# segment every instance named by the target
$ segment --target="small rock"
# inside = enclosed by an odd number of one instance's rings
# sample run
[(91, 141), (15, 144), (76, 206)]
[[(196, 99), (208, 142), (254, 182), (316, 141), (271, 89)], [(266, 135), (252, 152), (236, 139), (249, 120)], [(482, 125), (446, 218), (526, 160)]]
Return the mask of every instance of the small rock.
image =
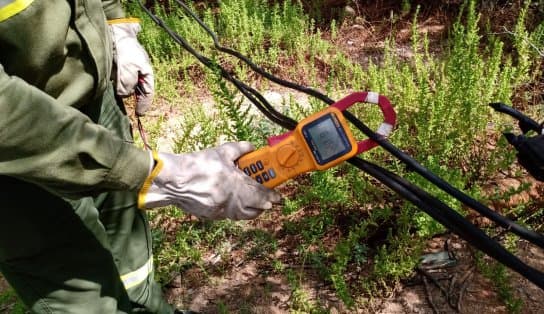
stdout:
[(349, 6), (345, 6), (344, 11), (345, 14), (349, 16), (354, 16), (356, 15), (356, 11), (352, 7), (348, 5)]
[(359, 24), (355, 24), (351, 26), (353, 29), (360, 30), (365, 30), (365, 27)]

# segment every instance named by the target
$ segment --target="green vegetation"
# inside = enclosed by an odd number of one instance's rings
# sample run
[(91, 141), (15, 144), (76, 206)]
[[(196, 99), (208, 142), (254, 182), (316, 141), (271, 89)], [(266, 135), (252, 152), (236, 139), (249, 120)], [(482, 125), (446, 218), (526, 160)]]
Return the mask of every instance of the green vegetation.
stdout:
[(13, 289), (9, 288), (7, 290), (0, 292), (0, 312), (4, 313), (21, 314), (27, 313), (26, 308), (18, 298)]
[[(515, 296), (513, 289), (510, 284), (510, 277), (505, 266), (485, 256), (480, 252), (476, 252), (476, 263), (479, 269), (485, 277), (489, 278), (495, 285), (498, 293), (510, 313), (523, 313), (523, 301), (519, 298)], [(516, 252), (515, 241), (515, 237), (509, 235), (506, 240), (506, 246), (510, 251)]]
[[(219, 36), (223, 44), (247, 55), (264, 68), (283, 77), (318, 88), (337, 99), (353, 90), (372, 90), (387, 96), (395, 106), (399, 123), (391, 139), (393, 143), (451, 184), (486, 202), (479, 186), (494, 176), (499, 169), (508, 169), (515, 158), (499, 135), (506, 122), (486, 105), (498, 100), (509, 104), (518, 90), (539, 78), (538, 68), (541, 64), (538, 47), (544, 47), (544, 23), (532, 30), (525, 28), (528, 3), (520, 13), (510, 41), (511, 49), (505, 53), (505, 38), (483, 31), (475, 1), (467, 1), (450, 31), (448, 43), (439, 55), (430, 51), (428, 37), (417, 30), (418, 10), (413, 16), (410, 58), (400, 58), (393, 36), (386, 41), (379, 59), (363, 67), (322, 36), (321, 31), (296, 2), (288, 1), (270, 6), (267, 1), (224, 0), (215, 8), (201, 7), (197, 10), (204, 20)], [(281, 229), (283, 234), (297, 238), (297, 260), (291, 260), (290, 264), (310, 265), (324, 282), (331, 284), (347, 306), (356, 305), (411, 274), (418, 262), (427, 238), (445, 229), (428, 216), (348, 165), (305, 175), (284, 186), (289, 193), (282, 210)], [(158, 95), (185, 115), (175, 148), (177, 152), (191, 151), (231, 140), (250, 140), (259, 147), (267, 136), (281, 133), (280, 129), (247, 107), (233, 87), (221, 80), (215, 72), (200, 65), (197, 60), (179, 48), (132, 3), (128, 8), (137, 15), (144, 17), (141, 38), (152, 56), (157, 74)], [(198, 265), (204, 269), (202, 251), (221, 251), (225, 241), (235, 246), (245, 242), (248, 259), (268, 260), (273, 271), (285, 274), (293, 291), (292, 311), (319, 313), (320, 306), (309, 301), (300, 284), (306, 274), (298, 269), (291, 269), (279, 259), (269, 257), (279, 246), (274, 236), (263, 231), (257, 232), (249, 222), (202, 222), (186, 221), (179, 224), (174, 236), (165, 237), (160, 228), (160, 220), (172, 216), (182, 220), (183, 212), (169, 208), (167, 212), (153, 213), (156, 231), (158, 278), (166, 283), (172, 271), (191, 265)], [(234, 72), (240, 78), (263, 90), (271, 87), (270, 83), (255, 79), (247, 67), (235, 59), (217, 52), (206, 33), (172, 4), (167, 14), (159, 6), (155, 9), (172, 28), (203, 53)], [(437, 196), (452, 207), (461, 210), (460, 204), (393, 160), (380, 148), (365, 154), (365, 158), (389, 168)], [(291, 96), (279, 109), (297, 120), (325, 105), (311, 99), (309, 106), (298, 105)], [(480, 265), (499, 280), (499, 288), (511, 311), (520, 307), (509, 293), (507, 275), (502, 268), (490, 268)], [(378, 126), (381, 119), (379, 112), (366, 106), (360, 106), (353, 111), (370, 126)], [(197, 105), (202, 94), (214, 98), (216, 110), (210, 115)], [(543, 214), (541, 209), (530, 215), (518, 210), (510, 213), (522, 221), (534, 221)], [(333, 22), (329, 29), (333, 41), (339, 27)], [(410, 1), (402, 1), (403, 15), (410, 11)], [(326, 78), (317, 69), (319, 64), (327, 64)], [(153, 134), (159, 134), (160, 124), (151, 124)], [(260, 219), (274, 219), (267, 212)], [(529, 99), (531, 94), (516, 95)]]

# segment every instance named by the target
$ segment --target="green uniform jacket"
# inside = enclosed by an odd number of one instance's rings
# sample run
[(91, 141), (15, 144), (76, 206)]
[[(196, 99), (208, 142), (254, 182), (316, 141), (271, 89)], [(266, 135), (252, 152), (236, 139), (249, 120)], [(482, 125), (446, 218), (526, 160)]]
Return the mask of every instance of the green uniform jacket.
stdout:
[(82, 111), (95, 104), (109, 84), (112, 61), (112, 47), (110, 33), (105, 20), (123, 17), (123, 12), (119, 1), (76, 0), (0, 0), (0, 176), (10, 176), (39, 185), (61, 196), (75, 198), (94, 194), (103, 190), (136, 189), (141, 185), (147, 175), (150, 161), (148, 153), (125, 142), (103, 127), (94, 123)]

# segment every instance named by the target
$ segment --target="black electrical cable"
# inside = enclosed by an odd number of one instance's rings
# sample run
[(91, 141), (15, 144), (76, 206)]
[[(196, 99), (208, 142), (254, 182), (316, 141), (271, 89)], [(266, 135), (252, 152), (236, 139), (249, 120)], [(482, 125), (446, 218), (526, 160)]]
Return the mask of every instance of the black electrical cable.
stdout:
[(241, 60), (249, 66), (252, 70), (271, 81), (283, 86), (302, 92), (319, 99), (328, 104), (332, 104), (335, 102), (326, 95), (314, 89), (279, 78), (269, 73), (254, 63), (244, 55), (227, 47), (221, 45), (218, 36), (181, 0), (176, 0), (177, 3), (209, 34), (213, 41), (215, 48), (222, 52), (229, 54)]
[[(434, 197), (412, 184), (385, 169), (356, 157), (349, 160), (351, 164), (371, 175), (409, 201), (427, 213), (439, 222), (484, 252), (527, 278), (540, 287), (544, 289), (544, 277), (542, 273), (526, 265), (479, 229), (473, 225), (452, 209)], [(536, 232), (530, 231), (493, 211), (455, 188), (422, 166), (409, 156), (394, 146), (380, 135), (374, 132), (349, 112), (344, 111), (345, 117), (369, 137), (425, 178), (476, 211), (496, 222), (501, 226), (544, 248), (544, 237)], [(235, 78), (229, 73), (209, 59), (196, 52), (183, 38), (173, 31), (159, 18), (150, 11), (139, 1), (140, 5), (153, 20), (160, 26), (165, 29), (172, 38), (186, 49), (207, 67), (219, 69), (222, 76), (231, 82), (270, 119), (287, 129), (293, 129), (297, 123), (290, 118), (278, 112), (255, 90)], [(249, 59), (238, 52), (221, 46), (216, 36), (183, 2), (176, 0), (214, 39), (214, 45), (219, 50), (237, 57), (249, 65), (253, 70), (278, 84), (298, 90), (320, 99), (330, 105), (335, 101), (317, 91), (273, 76), (254, 64)]]
[(220, 75), (232, 83), (253, 103), (262, 111), (268, 119), (285, 128), (294, 128), (298, 122), (280, 113), (272, 107), (264, 97), (253, 88), (237, 79), (230, 73), (210, 59), (197, 52), (185, 39), (175, 32), (161, 19), (152, 12), (139, 0), (138, 1), (140, 5), (152, 20), (166, 31), (175, 42), (179, 44), (196, 58), (204, 65), (213, 70), (219, 70)]
[(520, 128), (524, 134), (531, 130), (536, 132), (539, 134), (543, 134), (543, 124), (540, 124), (534, 120), (513, 108), (502, 103), (490, 103), (489, 105), (494, 109), (499, 112), (507, 114), (514, 118), (518, 120), (518, 123)]
[(544, 249), (544, 236), (541, 234), (526, 228), (499, 214), (466, 194), (461, 192), (444, 180), (420, 164), (410, 156), (397, 148), (384, 138), (370, 129), (363, 123), (357, 119), (350, 119), (350, 112), (345, 113), (346, 118), (356, 126), (366, 135), (404, 163), (412, 170), (413, 170), (432, 183), (465, 204), (496, 223), (500, 226), (537, 245)]
[(385, 185), (428, 214), (434, 219), (451, 230), (469, 243), (488, 255), (499, 261), (506, 266), (519, 273), (542, 289), (544, 289), (544, 273), (533, 268), (524, 263), (498, 243), (492, 239), (480, 229), (473, 225), (458, 213), (430, 194), (395, 174), (381, 167), (357, 157), (347, 160), (351, 163), (375, 178)]
[[(496, 223), (500, 226), (537, 245), (544, 248), (544, 235), (528, 229), (501, 215), (454, 187), (424, 167), (411, 157), (390, 143), (382, 136), (374, 132), (347, 110), (344, 110), (344, 116), (357, 127), (367, 136), (407, 165), (413, 170), (447, 193)], [(248, 65), (256, 72), (266, 78), (276, 83), (305, 93), (317, 98), (330, 105), (336, 102), (318, 91), (274, 76), (252, 62), (249, 58), (238, 52), (221, 45), (217, 36), (182, 0), (175, 0), (212, 38), (215, 47), (219, 50), (238, 58)], [(294, 128), (296, 124), (295, 121), (280, 113), (276, 112), (274, 114), (276, 124), (280, 120), (290, 119), (288, 124)], [(196, 56), (194, 50), (192, 47), (189, 51)], [(266, 116), (271, 115), (261, 109)], [(183, 40), (185, 47), (190, 45)], [(285, 127), (285, 123), (282, 121), (281, 125)], [(160, 23), (161, 26), (165, 27), (164, 23)]]

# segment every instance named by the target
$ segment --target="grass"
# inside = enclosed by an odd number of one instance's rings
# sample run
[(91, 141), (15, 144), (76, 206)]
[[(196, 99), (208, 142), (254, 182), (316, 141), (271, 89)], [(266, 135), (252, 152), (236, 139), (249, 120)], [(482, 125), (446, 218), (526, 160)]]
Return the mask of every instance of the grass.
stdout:
[(4, 313), (8, 312), (14, 314), (23, 314), (28, 313), (24, 305), (18, 298), (14, 290), (10, 288), (0, 292), (0, 312)]
[[(523, 300), (517, 296), (511, 284), (512, 276), (507, 272), (507, 268), (503, 265), (495, 261), (490, 259), (479, 252), (476, 255), (476, 264), (481, 273), (495, 285), (498, 295), (503, 301), (509, 313), (523, 313)], [(508, 236), (505, 242), (508, 249), (514, 252), (516, 251), (515, 242), (517, 239), (513, 236)]]

